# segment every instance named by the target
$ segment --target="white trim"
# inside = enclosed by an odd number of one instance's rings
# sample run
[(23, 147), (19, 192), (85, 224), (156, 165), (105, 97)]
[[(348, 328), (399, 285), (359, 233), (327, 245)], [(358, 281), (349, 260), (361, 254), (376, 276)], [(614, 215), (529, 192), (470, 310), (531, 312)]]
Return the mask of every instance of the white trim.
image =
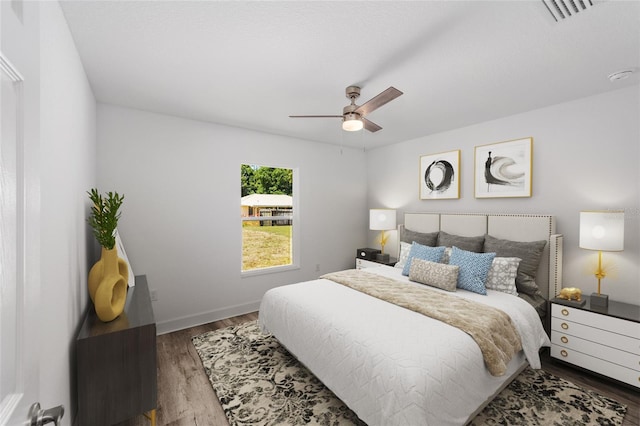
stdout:
[(11, 393), (6, 396), (2, 401), (0, 405), (0, 425), (6, 424), (21, 400), (24, 395), (23, 393)]
[[(241, 277), (245, 277), (262, 275), (300, 269), (301, 249), (301, 241), (300, 237), (301, 231), (300, 198), (300, 173), (298, 167), (284, 166), (260, 166), (263, 167), (286, 168), (292, 170), (292, 179), (293, 177), (292, 188), (293, 214), (285, 216), (243, 217), (240, 218), (241, 225), (240, 228), (240, 239), (242, 242), (242, 222), (247, 221), (280, 220), (291, 220), (292, 231), (291, 244), (292, 244), (291, 263), (286, 265), (262, 268), (257, 268), (244, 271), (242, 268), (242, 261), (243, 257), (242, 248), (242, 244), (240, 244), (240, 269)], [(244, 162), (241, 164), (253, 164)]]
[(241, 278), (269, 274), (274, 273), (285, 272), (291, 270), (296, 270), (300, 269), (299, 264), (293, 263), (286, 265), (269, 267), (257, 268), (244, 271), (241, 271)]
[(26, 239), (27, 232), (26, 225), (27, 199), (25, 177), (24, 110), (23, 76), (0, 50), (0, 73), (6, 74), (10, 81), (15, 92), (15, 164), (16, 240), (16, 282), (15, 297), (16, 301), (15, 326), (16, 333), (15, 362), (15, 385), (0, 402), (0, 426), (10, 421), (24, 396), (26, 386), (25, 345), (25, 327), (28, 305), (27, 296), (25, 288), (27, 284), (27, 264)]
[(6, 73), (13, 82), (22, 82), (25, 80), (20, 73), (4, 55), (0, 51), (0, 69)]
[(225, 319), (258, 311), (261, 300), (256, 301), (240, 305), (236, 305), (191, 315), (181, 317), (174, 319), (156, 323), (156, 334), (160, 335), (169, 333)]

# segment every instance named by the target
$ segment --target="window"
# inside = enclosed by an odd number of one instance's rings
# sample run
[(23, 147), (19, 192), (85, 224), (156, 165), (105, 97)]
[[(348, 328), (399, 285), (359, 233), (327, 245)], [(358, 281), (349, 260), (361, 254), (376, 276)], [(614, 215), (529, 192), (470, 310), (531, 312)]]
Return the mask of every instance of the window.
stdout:
[(242, 263), (241, 269), (243, 273), (250, 271), (260, 271), (264, 272), (295, 266), (295, 236), (294, 183), (294, 170), (289, 168), (271, 167), (255, 165), (241, 164)]

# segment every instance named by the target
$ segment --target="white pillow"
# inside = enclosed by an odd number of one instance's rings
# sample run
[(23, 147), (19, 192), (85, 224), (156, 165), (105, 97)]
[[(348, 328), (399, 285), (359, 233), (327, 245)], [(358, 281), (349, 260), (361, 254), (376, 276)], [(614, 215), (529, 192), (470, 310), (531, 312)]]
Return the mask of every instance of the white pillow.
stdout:
[(516, 257), (495, 257), (489, 270), (485, 284), (486, 288), (503, 292), (517, 296), (518, 295), (515, 282), (518, 268), (521, 259)]
[(400, 242), (400, 253), (398, 258), (398, 262), (393, 267), (398, 268), (403, 269), (407, 261), (411, 248), (411, 244), (410, 244), (406, 242)]

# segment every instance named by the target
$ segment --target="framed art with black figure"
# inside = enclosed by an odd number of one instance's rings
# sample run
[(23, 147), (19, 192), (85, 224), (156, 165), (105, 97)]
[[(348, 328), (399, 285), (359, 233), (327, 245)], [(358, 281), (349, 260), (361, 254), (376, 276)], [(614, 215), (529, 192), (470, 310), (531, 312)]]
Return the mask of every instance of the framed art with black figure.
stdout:
[(475, 167), (474, 177), (476, 198), (530, 197), (532, 193), (532, 159), (533, 137), (478, 146), (475, 147), (475, 157), (474, 161)]

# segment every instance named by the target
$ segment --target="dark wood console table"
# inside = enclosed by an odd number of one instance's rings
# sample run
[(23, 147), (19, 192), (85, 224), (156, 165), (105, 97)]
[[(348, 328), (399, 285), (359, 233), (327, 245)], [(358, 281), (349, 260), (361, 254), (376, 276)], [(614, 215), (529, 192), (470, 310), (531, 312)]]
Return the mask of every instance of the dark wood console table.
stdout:
[(109, 426), (140, 414), (145, 414), (155, 426), (155, 414), (157, 399), (157, 377), (156, 326), (146, 276), (135, 276), (135, 286), (129, 288), (124, 312), (116, 319), (107, 323), (102, 322), (97, 318), (94, 307), (91, 306), (78, 335), (76, 344), (77, 360), (78, 426)]

